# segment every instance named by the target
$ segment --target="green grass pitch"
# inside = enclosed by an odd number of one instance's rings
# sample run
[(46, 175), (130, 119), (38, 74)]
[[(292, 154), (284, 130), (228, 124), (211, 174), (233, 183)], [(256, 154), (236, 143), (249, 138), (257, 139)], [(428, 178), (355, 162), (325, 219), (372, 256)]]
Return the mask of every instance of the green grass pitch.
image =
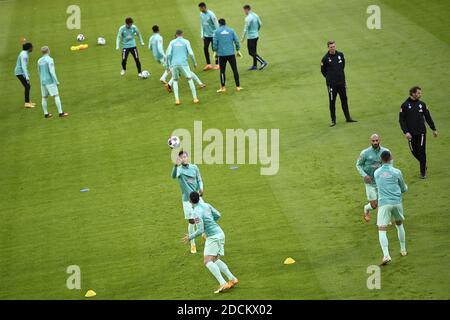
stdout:
[[(162, 70), (145, 48), (139, 48), (143, 67), (152, 73), (150, 80), (138, 80), (132, 58), (126, 77), (120, 77), (120, 53), (114, 50), (116, 33), (126, 16), (132, 16), (148, 42), (153, 23), (160, 25), (166, 46), (177, 28), (182, 28), (191, 42), (201, 68), (204, 62), (200, 36), (197, 0), (76, 1), (81, 8), (81, 30), (66, 29), (67, 8), (73, 1), (0, 1), (0, 166), (0, 299), (83, 299), (87, 289), (95, 289), (98, 299), (450, 299), (449, 173), (450, 156), (448, 92), (450, 85), (450, 26), (448, 20), (450, 5), (447, 0), (400, 0), (284, 1), (256, 0), (251, 3), (264, 22), (258, 51), (271, 64), (264, 72), (245, 72), (251, 62), (243, 46), (244, 57), (238, 61), (243, 91), (217, 95), (218, 71), (197, 72), (208, 88), (199, 92), (200, 105), (192, 105), (186, 81), (181, 83), (182, 108), (173, 106), (173, 96), (164, 91), (158, 80)], [(257, 165), (242, 165), (231, 171), (228, 165), (200, 165), (205, 184), (205, 198), (223, 213), (221, 224), (227, 236), (225, 260), (241, 282), (238, 288), (219, 296), (211, 294), (217, 283), (202, 264), (202, 254), (191, 255), (180, 240), (185, 230), (178, 185), (170, 177), (171, 166), (166, 139), (175, 128), (193, 129), (194, 120), (203, 120), (203, 128), (280, 128), (280, 170), (276, 176), (261, 176)], [(367, 266), (377, 264), (381, 258), (376, 226), (362, 223), (362, 207), (366, 201), (363, 186), (354, 166), (355, 160), (373, 132), (381, 134), (382, 144), (390, 149), (410, 188), (404, 199), (409, 256), (398, 257), (398, 240), (393, 226), (388, 233), (393, 264), (381, 270), (381, 290), (367, 290)], [(418, 164), (410, 153), (397, 121), (399, 108), (410, 86), (420, 84), (441, 136), (428, 139), (429, 177), (426, 181), (418, 180)], [(335, 39), (348, 60), (346, 69), (350, 110), (359, 123), (346, 125), (338, 103), (338, 126), (329, 129), (326, 89), (319, 64), (329, 38)], [(60, 91), (64, 110), (70, 113), (69, 119), (43, 119), (36, 66), (42, 44), (50, 46), (61, 84)], [(31, 59), (32, 100), (39, 103), (34, 110), (23, 109), (23, 90), (13, 73), (22, 35), (36, 46)], [(209, 0), (208, 6), (240, 34), (243, 26), (242, 1)], [(377, 3), (381, 9), (382, 30), (367, 30), (367, 7)], [(81, 290), (66, 289), (67, 266), (78, 265), (81, 269)], [(90, 46), (85, 52), (70, 52), (77, 33), (84, 33)], [(97, 36), (106, 37), (106, 47), (95, 46)], [(292, 257), (298, 262), (289, 266), (282, 265), (285, 257)], [(49, 109), (56, 115), (54, 101), (49, 100)], [(80, 193), (82, 187), (90, 187), (90, 192)], [(227, 83), (233, 88), (230, 72)]]

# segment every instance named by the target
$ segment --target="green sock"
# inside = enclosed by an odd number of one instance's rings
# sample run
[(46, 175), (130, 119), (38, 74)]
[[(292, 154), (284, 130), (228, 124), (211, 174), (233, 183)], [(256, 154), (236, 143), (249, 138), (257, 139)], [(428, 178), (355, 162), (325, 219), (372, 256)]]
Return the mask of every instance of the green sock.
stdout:
[(223, 285), (227, 283), (223, 277), (222, 276), (219, 268), (214, 262), (210, 261), (205, 265), (214, 276), (216, 278), (220, 285)]
[(57, 107), (58, 111), (59, 114), (63, 113), (62, 108), (61, 101), (59, 96), (55, 96), (55, 103)]
[(177, 100), (179, 100), (178, 82), (176, 79), (174, 82), (173, 80), (173, 89), (176, 101)]
[(49, 114), (48, 113), (47, 106), (47, 100), (46, 98), (42, 98), (42, 107), (45, 115)]
[(228, 280), (232, 280), (236, 278), (235, 277), (230, 271), (228, 267), (224, 262), (219, 259), (214, 263), (219, 267), (219, 268), (221, 272), (225, 274), (228, 279)]
[(396, 225), (397, 230), (398, 234), (398, 238), (400, 243), (401, 250), (402, 252), (406, 251), (406, 243), (405, 234), (405, 230), (402, 223), (402, 225)]
[[(190, 235), (194, 233), (195, 231), (195, 225), (190, 223), (188, 223), (188, 234)], [(195, 239), (193, 239), (190, 241), (191, 245), (195, 245)]]
[(202, 82), (199, 78), (195, 73), (191, 71), (191, 76), (194, 81), (200, 85), (202, 84)]
[(387, 232), (385, 231), (380, 231), (379, 229), (379, 240), (383, 253), (384, 257), (388, 257), (389, 256), (388, 243)]
[(195, 85), (192, 79), (190, 79), (189, 81), (188, 79), (189, 86), (191, 90), (193, 98), (196, 99), (197, 99), (197, 97)]

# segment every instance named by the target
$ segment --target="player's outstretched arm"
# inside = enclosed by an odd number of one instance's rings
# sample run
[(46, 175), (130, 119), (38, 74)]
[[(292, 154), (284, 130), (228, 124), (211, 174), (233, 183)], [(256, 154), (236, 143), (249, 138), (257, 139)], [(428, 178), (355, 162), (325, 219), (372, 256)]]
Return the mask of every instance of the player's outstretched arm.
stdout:
[(138, 28), (136, 26), (136, 32), (138, 36), (140, 42), (143, 47), (145, 45), (142, 34)]
[(221, 215), (219, 211), (214, 208), (214, 207), (210, 205), (210, 209), (214, 220), (215, 221), (219, 220), (221, 217)]
[(364, 171), (363, 166), (365, 161), (364, 154), (362, 151), (356, 162), (356, 168), (359, 174), (364, 178), (368, 174)]

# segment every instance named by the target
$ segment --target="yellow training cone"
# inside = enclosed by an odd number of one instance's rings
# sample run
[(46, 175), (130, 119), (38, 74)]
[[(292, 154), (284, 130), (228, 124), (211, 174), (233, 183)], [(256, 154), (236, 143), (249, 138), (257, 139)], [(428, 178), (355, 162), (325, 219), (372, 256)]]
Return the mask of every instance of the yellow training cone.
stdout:
[(284, 264), (288, 265), (290, 264), (294, 264), (295, 262), (295, 260), (289, 257), (285, 259)]
[(96, 296), (96, 292), (92, 290), (88, 290), (86, 294), (85, 293), (85, 297), (89, 298), (92, 297)]

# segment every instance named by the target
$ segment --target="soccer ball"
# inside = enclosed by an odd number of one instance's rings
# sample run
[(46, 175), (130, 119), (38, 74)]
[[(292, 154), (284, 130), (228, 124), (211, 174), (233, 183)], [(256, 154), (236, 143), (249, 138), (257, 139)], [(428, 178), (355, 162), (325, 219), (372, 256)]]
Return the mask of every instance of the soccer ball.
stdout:
[(144, 79), (146, 79), (150, 77), (150, 72), (146, 70), (144, 70), (144, 72), (143, 70), (141, 74), (143, 75), (141, 77)]
[(97, 40), (97, 44), (100, 45), (105, 45), (106, 43), (106, 42), (105, 38), (101, 37), (100, 36)]
[(77, 41), (79, 41), (80, 42), (85, 40), (85, 36), (82, 34), (78, 34), (77, 37)]
[(168, 140), (168, 145), (171, 149), (179, 147), (180, 144), (180, 140), (178, 136), (171, 136)]

